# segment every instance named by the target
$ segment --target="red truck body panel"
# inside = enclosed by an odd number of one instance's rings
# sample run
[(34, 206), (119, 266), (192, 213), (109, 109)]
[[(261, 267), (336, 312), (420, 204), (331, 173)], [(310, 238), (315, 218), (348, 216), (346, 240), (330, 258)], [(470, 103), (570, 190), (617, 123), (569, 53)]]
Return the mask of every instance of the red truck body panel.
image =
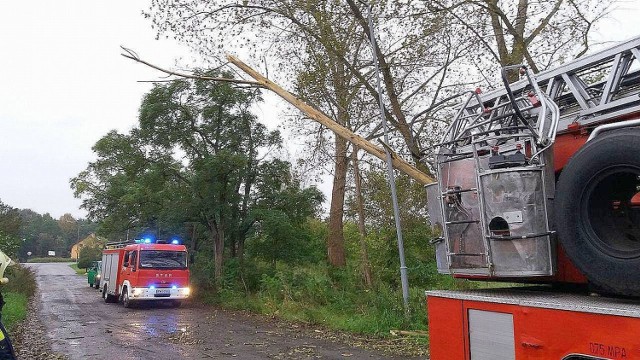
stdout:
[[(615, 359), (640, 359), (640, 303), (636, 301), (554, 292), (547, 290), (532, 290), (514, 288), (476, 291), (439, 291), (427, 292), (427, 304), (429, 324), (431, 360), (469, 360), (473, 358), (528, 359), (563, 359), (570, 355), (583, 355), (579, 359)], [(488, 324), (488, 333), (482, 334), (474, 333), (474, 328), (479, 329)], [(511, 322), (491, 322), (494, 315), (498, 318), (505, 318)], [(481, 320), (471, 319), (473, 314), (482, 314)], [(513, 349), (504, 353), (498, 351), (501, 345), (506, 349)], [(511, 348), (504, 346), (506, 342), (511, 342)]]

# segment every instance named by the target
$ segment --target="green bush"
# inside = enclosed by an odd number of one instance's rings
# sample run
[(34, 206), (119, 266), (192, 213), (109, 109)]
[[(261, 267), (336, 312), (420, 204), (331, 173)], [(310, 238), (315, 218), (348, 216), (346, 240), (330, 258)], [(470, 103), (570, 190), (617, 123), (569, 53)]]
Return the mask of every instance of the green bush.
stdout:
[(5, 272), (5, 277), (9, 278), (9, 283), (5, 285), (2, 285), (2, 291), (5, 292), (20, 293), (30, 298), (35, 292), (37, 287), (36, 286), (35, 274), (32, 269), (19, 265), (8, 266)]
[(78, 260), (77, 264), (78, 268), (85, 269), (89, 268), (91, 266), (92, 262), (101, 260), (102, 256), (102, 248), (98, 246), (84, 246), (79, 250)]
[(76, 263), (71, 263), (73, 264), (69, 264), (69, 267), (73, 269), (76, 273), (76, 274), (80, 275), (85, 276), (87, 272), (87, 268), (83, 269), (78, 268), (78, 264)]
[(206, 292), (215, 289), (215, 266), (212, 252), (208, 251), (201, 251), (194, 254), (194, 261), (189, 265), (190, 271), (190, 281), (199, 292), (193, 295), (197, 296), (202, 292)]

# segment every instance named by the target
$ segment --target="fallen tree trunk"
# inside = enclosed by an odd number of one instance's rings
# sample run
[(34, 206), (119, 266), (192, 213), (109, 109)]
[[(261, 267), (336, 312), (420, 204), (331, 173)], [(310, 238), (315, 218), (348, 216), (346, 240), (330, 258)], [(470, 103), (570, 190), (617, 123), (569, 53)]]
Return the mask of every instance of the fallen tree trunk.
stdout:
[[(255, 79), (258, 84), (274, 92), (291, 104), (303, 112), (312, 119), (322, 124), (339, 136), (351, 142), (360, 148), (386, 162), (386, 153), (384, 149), (375, 145), (367, 140), (334, 121), (323, 113), (307, 104), (265, 77), (237, 58), (231, 55), (227, 55), (227, 59), (233, 64), (250, 76)], [(417, 181), (425, 185), (435, 182), (433, 178), (418, 169), (413, 165), (404, 160), (390, 150), (390, 149), (386, 149), (390, 152), (394, 168), (398, 169)]]

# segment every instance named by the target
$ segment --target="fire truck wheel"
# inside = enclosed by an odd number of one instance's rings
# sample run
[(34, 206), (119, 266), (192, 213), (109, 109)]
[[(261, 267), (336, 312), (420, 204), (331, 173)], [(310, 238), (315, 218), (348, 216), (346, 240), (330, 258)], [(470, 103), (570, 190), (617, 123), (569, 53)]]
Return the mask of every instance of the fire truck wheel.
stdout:
[(122, 303), (125, 308), (129, 308), (132, 307), (132, 303), (130, 300), (128, 292), (128, 289), (125, 287), (124, 289), (123, 287)]
[(640, 128), (628, 128), (607, 132), (588, 142), (575, 154), (564, 168), (557, 184), (556, 193), (556, 225), (560, 242), (573, 262), (585, 275), (593, 286), (601, 292), (629, 296), (640, 296), (640, 252)]
[(106, 304), (107, 303), (113, 303), (117, 301), (117, 300), (116, 296), (108, 294), (107, 289), (107, 285), (105, 285), (102, 291), (103, 298)]

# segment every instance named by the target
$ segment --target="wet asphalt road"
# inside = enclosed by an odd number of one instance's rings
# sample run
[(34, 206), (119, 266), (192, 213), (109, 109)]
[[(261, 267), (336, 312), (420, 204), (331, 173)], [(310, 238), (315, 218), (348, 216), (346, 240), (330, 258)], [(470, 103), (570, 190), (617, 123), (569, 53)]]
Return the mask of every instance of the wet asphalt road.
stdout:
[(98, 290), (89, 287), (85, 277), (79, 276), (65, 263), (28, 264), (35, 270), (41, 297), (40, 316), (52, 343), (54, 351), (65, 354), (71, 359), (152, 359), (156, 360), (175, 359), (394, 359), (378, 353), (364, 350), (340, 343), (308, 336), (303, 329), (294, 325), (272, 322), (261, 317), (228, 311), (202, 305), (188, 304), (179, 309), (152, 306), (128, 309), (119, 304), (108, 304), (103, 301)]

